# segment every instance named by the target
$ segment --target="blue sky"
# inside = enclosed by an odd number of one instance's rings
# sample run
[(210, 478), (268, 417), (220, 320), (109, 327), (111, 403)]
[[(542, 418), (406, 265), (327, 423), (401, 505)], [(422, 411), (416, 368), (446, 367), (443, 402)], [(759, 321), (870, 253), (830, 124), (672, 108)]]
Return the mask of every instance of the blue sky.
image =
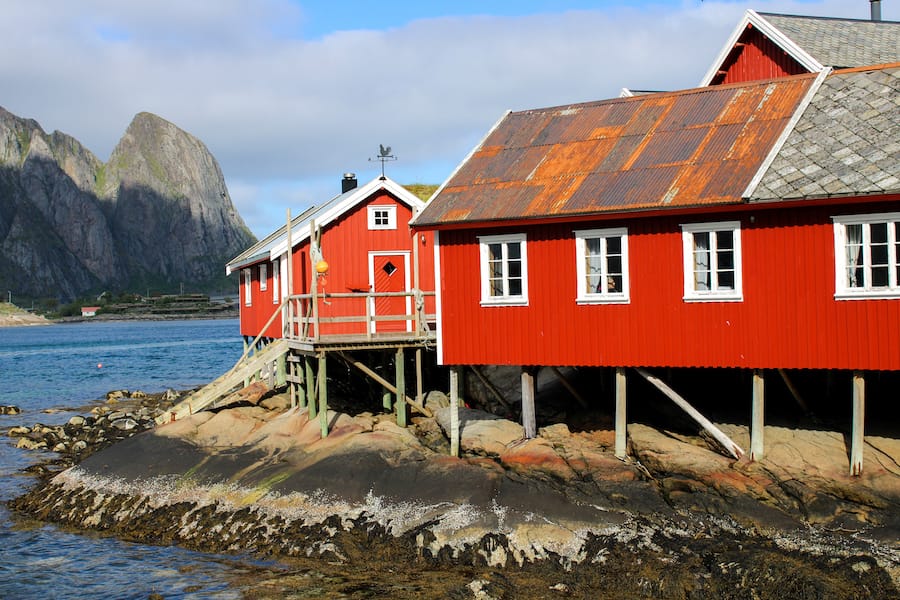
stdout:
[[(342, 173), (352, 170), (363, 183), (381, 173), (375, 157), (379, 144), (391, 145), (398, 160), (387, 165), (387, 174), (401, 183), (441, 183), (505, 111), (589, 101), (617, 96), (622, 87), (641, 89), (681, 89), (696, 85), (746, 10), (868, 19), (869, 0), (703, 0), (628, 2), (576, 0), (444, 1), (393, 2), (276, 0), (81, 0), (77, 2), (31, 0), (6, 4), (0, 26), (0, 105), (18, 116), (36, 119), (46, 131), (60, 130), (75, 137), (105, 162), (133, 117), (142, 110), (155, 113), (204, 141), (221, 165), (232, 201), (253, 232), (261, 237), (283, 224), (287, 207), (295, 214), (338, 193)], [(900, 20), (900, 0), (882, 2), (883, 19)]]

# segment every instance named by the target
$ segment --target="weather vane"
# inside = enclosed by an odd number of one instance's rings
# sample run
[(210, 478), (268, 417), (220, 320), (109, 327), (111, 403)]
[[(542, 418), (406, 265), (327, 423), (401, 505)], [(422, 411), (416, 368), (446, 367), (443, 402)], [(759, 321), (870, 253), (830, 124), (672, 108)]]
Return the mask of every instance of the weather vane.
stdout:
[(392, 161), (397, 160), (397, 157), (391, 154), (391, 147), (379, 144), (379, 154), (377, 157), (367, 159), (370, 161), (377, 160), (381, 162), (381, 166), (382, 172), (381, 178), (384, 179), (385, 178), (384, 169), (384, 163), (388, 161)]

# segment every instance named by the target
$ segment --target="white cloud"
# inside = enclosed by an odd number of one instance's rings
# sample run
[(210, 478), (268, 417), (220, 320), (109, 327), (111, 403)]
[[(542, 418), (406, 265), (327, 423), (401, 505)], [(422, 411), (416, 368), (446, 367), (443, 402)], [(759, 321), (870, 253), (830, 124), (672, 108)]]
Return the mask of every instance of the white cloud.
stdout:
[(0, 33), (5, 49), (0, 54), (1, 105), (18, 115), (37, 119), (45, 128), (65, 130), (105, 160), (135, 113), (151, 111), (202, 139), (220, 162), (238, 209), (258, 236), (282, 224), (286, 205), (296, 212), (312, 202), (322, 202), (338, 191), (341, 174), (350, 169), (364, 180), (379, 173), (379, 164), (369, 162), (379, 143), (391, 144), (400, 161), (388, 165), (388, 173), (401, 182), (441, 182), (504, 111), (614, 97), (624, 85), (638, 89), (679, 89), (696, 84), (748, 6), (756, 10), (868, 18), (868, 1), (850, 9), (845, 1), (791, 2), (684, 2), (676, 5), (654, 4), (522, 17), (446, 17), (403, 21), (403, 25), (384, 30), (338, 31), (315, 40), (302, 40), (303, 10), (287, 0), (194, 2), (90, 0), (76, 3), (34, 0), (5, 7)]

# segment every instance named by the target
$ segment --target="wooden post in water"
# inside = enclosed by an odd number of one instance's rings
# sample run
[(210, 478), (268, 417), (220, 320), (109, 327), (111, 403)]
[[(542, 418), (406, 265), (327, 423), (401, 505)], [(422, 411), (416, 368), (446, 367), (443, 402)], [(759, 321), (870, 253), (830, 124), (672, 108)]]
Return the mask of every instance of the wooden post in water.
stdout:
[(620, 459), (624, 459), (627, 454), (627, 428), (626, 405), (626, 380), (625, 369), (618, 366), (615, 370), (615, 456)]
[[(247, 336), (243, 336), (243, 355), (246, 356), (249, 354), (249, 349), (250, 343), (248, 340)], [(250, 384), (250, 378), (249, 376), (244, 379), (243, 385), (246, 389)]]
[(407, 427), (406, 383), (405, 380), (405, 362), (404, 349), (401, 347), (397, 349), (395, 356), (395, 374), (396, 396), (396, 415), (398, 427)]
[(756, 461), (762, 459), (764, 452), (764, 376), (762, 371), (757, 369), (753, 371), (752, 378), (752, 396), (750, 458), (751, 461)]
[(852, 418), (851, 431), (850, 470), (851, 476), (858, 476), (862, 474), (863, 464), (865, 405), (865, 381), (863, 372), (856, 371), (853, 373)]
[(319, 403), (319, 416), (321, 428), (321, 434), (322, 438), (327, 437), (328, 431), (327, 412), (328, 414), (327, 395), (327, 384), (326, 355), (323, 351), (318, 358), (317, 388)]
[(535, 400), (535, 381), (534, 370), (529, 367), (523, 367), (521, 374), (522, 418), (522, 423), (524, 430), (524, 435), (526, 439), (533, 439), (536, 435)]
[(313, 367), (311, 357), (305, 355), (305, 361), (307, 392), (308, 416), (310, 420), (316, 418), (317, 414), (317, 378), (314, 377)]
[(460, 443), (459, 412), (460, 396), (460, 379), (459, 375), (460, 367), (456, 366), (450, 368), (450, 447), (450, 454), (454, 457), (459, 457)]

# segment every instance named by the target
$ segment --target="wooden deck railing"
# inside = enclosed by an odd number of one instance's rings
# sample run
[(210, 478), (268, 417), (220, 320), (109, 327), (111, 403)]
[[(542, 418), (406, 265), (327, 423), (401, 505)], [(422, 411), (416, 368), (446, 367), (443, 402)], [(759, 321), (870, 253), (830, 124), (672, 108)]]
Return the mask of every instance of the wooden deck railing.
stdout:
[[(298, 294), (289, 296), (278, 310), (283, 310), (284, 337), (290, 339), (310, 340), (314, 341), (323, 338), (323, 325), (327, 331), (329, 325), (360, 323), (365, 326), (350, 334), (373, 338), (377, 330), (377, 323), (402, 321), (408, 324), (402, 330), (391, 333), (404, 334), (411, 338), (425, 338), (431, 336), (435, 315), (425, 313), (425, 298), (436, 296), (434, 291), (413, 290), (408, 292), (378, 292)], [(375, 314), (376, 301), (380, 298), (406, 298), (408, 309), (401, 313)], [(333, 305), (341, 316), (322, 316), (323, 305)], [(312, 309), (318, 301), (318, 310)]]

